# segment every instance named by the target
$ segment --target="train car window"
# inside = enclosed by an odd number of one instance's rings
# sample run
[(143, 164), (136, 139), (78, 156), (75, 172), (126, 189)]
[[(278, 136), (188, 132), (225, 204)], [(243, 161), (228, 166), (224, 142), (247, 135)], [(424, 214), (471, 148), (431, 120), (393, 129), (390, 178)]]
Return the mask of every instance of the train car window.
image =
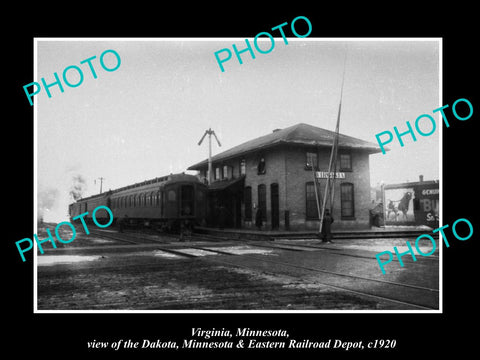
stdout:
[(160, 204), (161, 209), (160, 211), (162, 217), (164, 214), (164, 205), (165, 195), (164, 191), (161, 191), (160, 196)]
[(194, 209), (194, 189), (192, 185), (182, 185), (181, 188), (181, 215), (184, 216), (189, 216), (193, 215)]
[(199, 202), (204, 201), (204, 192), (202, 190), (198, 189), (197, 190), (197, 199)]
[(168, 193), (168, 201), (176, 201), (176, 194), (175, 190), (169, 190)]

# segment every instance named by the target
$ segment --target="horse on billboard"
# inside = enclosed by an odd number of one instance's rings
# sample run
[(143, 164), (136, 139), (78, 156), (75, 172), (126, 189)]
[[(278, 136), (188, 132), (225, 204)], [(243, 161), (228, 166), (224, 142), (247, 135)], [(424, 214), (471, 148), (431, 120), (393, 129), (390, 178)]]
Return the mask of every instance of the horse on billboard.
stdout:
[(406, 192), (402, 198), (399, 202), (398, 206), (398, 210), (402, 212), (403, 214), (404, 220), (408, 220), (407, 217), (407, 213), (409, 209), (410, 199), (411, 201), (412, 196), (411, 192)]
[[(398, 221), (399, 212), (403, 213), (403, 220), (408, 220), (407, 213), (409, 209), (410, 201), (412, 197), (412, 193), (410, 192), (406, 192), (400, 200), (392, 201), (394, 200), (389, 200), (389, 202), (387, 208), (387, 219), (391, 218), (390, 217), (390, 215), (393, 211), (394, 215), (395, 221)], [(398, 202), (398, 205), (395, 205), (396, 202)]]

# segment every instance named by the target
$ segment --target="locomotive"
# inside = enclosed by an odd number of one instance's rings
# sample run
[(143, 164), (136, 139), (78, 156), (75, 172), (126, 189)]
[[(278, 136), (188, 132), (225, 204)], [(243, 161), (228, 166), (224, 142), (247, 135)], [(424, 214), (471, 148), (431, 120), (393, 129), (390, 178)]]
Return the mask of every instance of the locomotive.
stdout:
[[(88, 222), (92, 222), (92, 213), (95, 208), (101, 205), (107, 206), (112, 211), (115, 223), (121, 230), (125, 227), (147, 227), (159, 230), (180, 232), (191, 231), (195, 225), (203, 224), (206, 218), (207, 204), (207, 186), (195, 176), (182, 173), (174, 174), (145, 181), (81, 199), (69, 205), (69, 214), (71, 219), (83, 213), (88, 212), (84, 219)], [(104, 211), (98, 211), (95, 216), (98, 222), (108, 222), (108, 213)]]

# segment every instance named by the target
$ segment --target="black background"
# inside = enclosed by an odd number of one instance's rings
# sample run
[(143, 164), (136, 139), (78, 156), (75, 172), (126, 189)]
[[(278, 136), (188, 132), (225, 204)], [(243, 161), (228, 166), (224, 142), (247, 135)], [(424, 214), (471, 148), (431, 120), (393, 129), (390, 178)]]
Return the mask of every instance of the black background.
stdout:
[[(358, 340), (397, 339), (396, 349), (362, 353), (368, 355), (388, 356), (398, 354), (417, 357), (421, 354), (435, 356), (453, 350), (460, 356), (476, 348), (476, 261), (480, 228), (474, 205), (478, 200), (476, 129), (480, 111), (477, 89), (474, 93), (474, 84), (479, 81), (477, 47), (475, 7), (458, 2), (421, 8), (416, 4), (398, 3), (378, 6), (350, 5), (341, 2), (335, 7), (326, 7), (322, 2), (304, 7), (288, 3), (278, 4), (260, 10), (258, 4), (222, 3), (213, 6), (181, 4), (180, 9), (158, 3), (138, 3), (115, 2), (102, 7), (94, 3), (25, 5), (20, 9), (14, 6), (5, 11), (2, 26), (5, 46), (2, 52), (3, 73), (7, 79), (7, 86), (3, 87), (3, 146), (2, 197), (3, 213), (2, 265), (4, 322), (3, 351), (13, 350), (17, 355), (29, 353), (31, 357), (48, 355), (52, 358), (71, 356), (114, 356), (114, 351), (87, 350), (86, 342), (95, 339), (101, 341), (156, 339), (179, 340), (189, 336), (193, 327), (234, 329), (238, 327), (285, 329), (295, 338), (308, 338), (313, 341), (333, 338)], [(457, 121), (447, 108), (451, 127), (443, 129), (443, 224), (451, 224), (460, 217), (472, 221), (475, 230), (472, 238), (463, 242), (456, 240), (450, 234), (450, 248), (444, 248), (443, 287), (444, 314), (223, 314), (33, 314), (33, 259), (30, 252), (25, 263), (21, 262), (14, 242), (33, 235), (33, 113), (22, 87), (33, 81), (33, 37), (234, 37), (248, 38), (301, 15), (311, 20), (313, 31), (309, 37), (443, 37), (443, 104), (452, 104), (457, 99), (466, 98), (473, 104), (474, 114), (468, 121)], [(355, 352), (325, 351), (310, 352), (297, 350), (290, 355), (330, 358), (342, 355), (359, 356)], [(126, 352), (135, 357), (169, 358), (180, 354), (156, 350), (132, 350)], [(243, 351), (244, 356), (263, 355), (260, 351)], [(210, 349), (204, 355), (223, 354)], [(190, 350), (184, 356), (198, 353)]]

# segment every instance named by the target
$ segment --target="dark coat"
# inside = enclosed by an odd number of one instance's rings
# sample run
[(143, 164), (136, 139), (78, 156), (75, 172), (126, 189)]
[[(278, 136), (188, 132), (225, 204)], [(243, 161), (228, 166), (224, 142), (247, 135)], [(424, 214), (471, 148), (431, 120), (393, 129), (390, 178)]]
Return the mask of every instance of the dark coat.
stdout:
[(256, 213), (255, 220), (255, 226), (259, 228), (261, 228), (263, 223), (263, 214), (261, 209), (259, 208), (258, 208)]
[(325, 214), (323, 219), (322, 228), (322, 237), (325, 239), (330, 239), (332, 238), (331, 229), (331, 225), (334, 221), (333, 217), (329, 214)]

